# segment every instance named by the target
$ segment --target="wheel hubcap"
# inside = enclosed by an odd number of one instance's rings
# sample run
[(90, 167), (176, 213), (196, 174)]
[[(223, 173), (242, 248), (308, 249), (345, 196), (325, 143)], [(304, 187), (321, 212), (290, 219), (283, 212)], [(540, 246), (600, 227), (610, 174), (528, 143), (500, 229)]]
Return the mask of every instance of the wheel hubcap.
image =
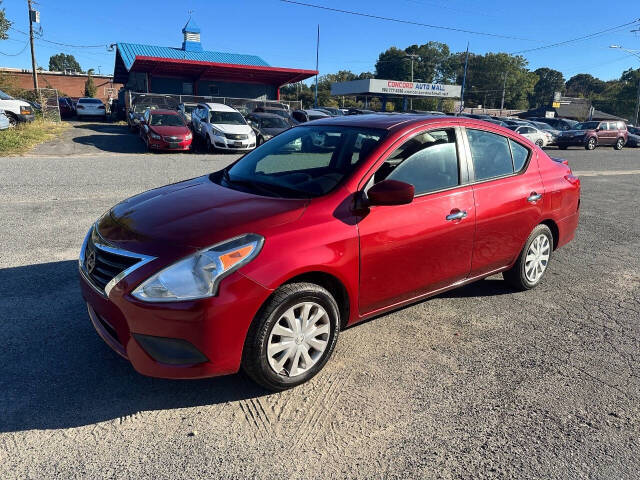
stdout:
[(550, 243), (548, 237), (543, 234), (538, 235), (530, 245), (525, 260), (525, 276), (530, 283), (537, 283), (544, 273), (547, 267), (550, 256)]
[(294, 377), (305, 373), (319, 361), (327, 347), (331, 328), (328, 314), (322, 306), (314, 302), (302, 302), (290, 308), (282, 314), (270, 332), (267, 349), (267, 357), (270, 366), (277, 374), (290, 377)]

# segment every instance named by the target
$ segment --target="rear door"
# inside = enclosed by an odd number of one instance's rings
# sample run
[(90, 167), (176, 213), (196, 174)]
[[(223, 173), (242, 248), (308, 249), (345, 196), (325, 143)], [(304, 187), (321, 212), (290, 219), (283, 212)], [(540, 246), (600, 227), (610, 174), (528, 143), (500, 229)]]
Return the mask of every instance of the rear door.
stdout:
[(598, 143), (602, 145), (614, 145), (617, 135), (617, 131), (616, 127), (615, 122), (601, 122), (598, 128)]
[(472, 161), (469, 166), (475, 200), (476, 214), (476, 231), (473, 250), (471, 277), (486, 274), (511, 264), (520, 252), (528, 236), (535, 226), (541, 221), (544, 189), (534, 151), (514, 140), (494, 132), (476, 129), (466, 128), (468, 152)]
[(360, 287), (359, 310), (364, 314), (417, 297), (466, 278), (470, 270), (475, 220), (473, 193), (472, 188), (468, 183), (464, 158), (464, 147), (458, 129), (447, 127), (420, 131), (399, 142), (373, 175), (366, 182), (366, 189), (383, 180), (390, 179), (410, 183), (415, 186), (415, 197), (412, 203), (405, 205), (371, 207), (369, 212), (358, 224), (360, 243)]

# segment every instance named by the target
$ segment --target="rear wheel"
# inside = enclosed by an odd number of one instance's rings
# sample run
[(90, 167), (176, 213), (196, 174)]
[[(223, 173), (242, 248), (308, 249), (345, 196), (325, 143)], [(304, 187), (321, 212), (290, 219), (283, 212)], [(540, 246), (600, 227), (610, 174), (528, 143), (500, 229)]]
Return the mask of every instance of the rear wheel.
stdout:
[(595, 137), (590, 137), (585, 145), (585, 149), (588, 150), (593, 150), (596, 148), (597, 144), (596, 138)]
[(7, 111), (5, 111), (5, 113), (9, 121), (9, 127), (12, 128), (18, 125), (18, 120), (16, 116), (12, 113)]
[(618, 138), (614, 146), (614, 149), (617, 150), (621, 150), (624, 146), (624, 139), (622, 138)]
[(543, 147), (544, 143), (542, 139), (537, 139), (535, 142), (536, 145), (541, 148)]
[(512, 268), (502, 273), (506, 281), (517, 290), (528, 290), (536, 287), (542, 279), (545, 273), (553, 251), (553, 236), (551, 230), (545, 224), (539, 224), (531, 233), (518, 259)]
[(312, 283), (293, 283), (284, 285), (277, 290), (256, 316), (248, 332), (244, 347), (242, 365), (244, 370), (255, 382), (268, 389), (278, 391), (293, 387), (303, 383), (310, 379), (320, 371), (329, 359), (337, 341), (340, 323), (339, 308), (333, 296), (324, 288)]

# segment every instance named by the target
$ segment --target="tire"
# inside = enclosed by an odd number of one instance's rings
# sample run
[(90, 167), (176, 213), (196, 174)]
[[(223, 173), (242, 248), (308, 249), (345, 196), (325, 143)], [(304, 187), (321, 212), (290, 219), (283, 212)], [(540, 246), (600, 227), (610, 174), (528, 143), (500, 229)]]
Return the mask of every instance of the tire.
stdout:
[(568, 147), (563, 145), (562, 146), (558, 146), (559, 149), (562, 150), (567, 150)]
[(585, 145), (585, 149), (588, 150), (593, 150), (596, 148), (597, 144), (596, 138), (595, 137), (590, 137)]
[(9, 127), (12, 128), (16, 127), (18, 123), (18, 118), (11, 112), (5, 111), (5, 113), (9, 121)]
[(544, 145), (544, 144), (543, 140), (539, 139), (535, 141), (535, 143), (538, 147), (542, 148)]
[(215, 150), (210, 138), (210, 137), (207, 133), (206, 138), (206, 151), (207, 153), (214, 152)]
[(623, 149), (625, 143), (623, 138), (618, 138), (614, 146), (614, 149), (617, 150), (622, 150), (622, 147)]
[[(245, 342), (242, 361), (242, 367), (245, 373), (258, 384), (271, 391), (280, 391), (300, 385), (315, 376), (324, 366), (334, 350), (338, 337), (340, 326), (340, 315), (338, 306), (332, 295), (324, 288), (312, 283), (292, 283), (281, 286), (262, 307), (251, 324)], [(286, 319), (305, 318), (304, 312), (308, 305), (308, 318), (317, 318), (307, 331), (312, 333), (321, 329), (323, 333), (313, 337), (304, 335), (304, 330), (297, 336), (295, 328), (283, 329), (284, 326), (293, 325)], [(279, 336), (274, 332), (278, 330), (291, 332), (291, 341), (283, 340), (289, 336)], [(274, 354), (269, 356), (269, 345), (276, 346)], [(277, 345), (291, 344), (289, 347), (277, 349)], [(274, 369), (282, 362), (279, 373)], [(322, 350), (315, 349), (314, 345), (323, 346)], [(314, 363), (305, 361), (305, 352), (307, 358)], [(299, 360), (294, 368), (295, 359)]]
[[(518, 259), (511, 269), (503, 272), (503, 277), (514, 289), (522, 291), (529, 290), (539, 285), (545, 274), (552, 256), (554, 246), (552, 233), (548, 226), (541, 224), (534, 228), (519, 256)], [(531, 262), (527, 263), (527, 258), (531, 255), (535, 255), (536, 246), (542, 247), (539, 250), (543, 255), (537, 257), (541, 260), (539, 264), (542, 271), (540, 273), (537, 266), (533, 265), (535, 272), (531, 270)], [(537, 241), (541, 243), (533, 245)], [(537, 262), (535, 257), (532, 261)], [(542, 261), (545, 257), (546, 253), (546, 260)]]

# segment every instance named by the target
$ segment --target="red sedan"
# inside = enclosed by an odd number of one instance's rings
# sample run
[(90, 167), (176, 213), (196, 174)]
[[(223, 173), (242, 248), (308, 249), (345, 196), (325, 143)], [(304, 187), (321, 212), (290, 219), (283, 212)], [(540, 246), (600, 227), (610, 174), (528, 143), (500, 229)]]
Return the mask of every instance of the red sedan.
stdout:
[(534, 289), (543, 279), (554, 251), (573, 239), (579, 218), (580, 183), (565, 162), (550, 159), (543, 150), (510, 130), (474, 119), (385, 114), (340, 117), (307, 123), (282, 133), (219, 172), (139, 194), (115, 206), (92, 226), (85, 239), (79, 259), (82, 289), (94, 327), (105, 341), (144, 375), (171, 378), (198, 378), (245, 371), (260, 384), (275, 391), (300, 384), (315, 375), (329, 359), (343, 327), (500, 272), (516, 290)]
[(191, 149), (192, 137), (192, 132), (186, 124), (184, 118), (176, 111), (171, 110), (147, 109), (141, 120), (141, 125), (139, 131), (141, 137), (145, 143), (148, 150), (163, 150), (182, 151)]

